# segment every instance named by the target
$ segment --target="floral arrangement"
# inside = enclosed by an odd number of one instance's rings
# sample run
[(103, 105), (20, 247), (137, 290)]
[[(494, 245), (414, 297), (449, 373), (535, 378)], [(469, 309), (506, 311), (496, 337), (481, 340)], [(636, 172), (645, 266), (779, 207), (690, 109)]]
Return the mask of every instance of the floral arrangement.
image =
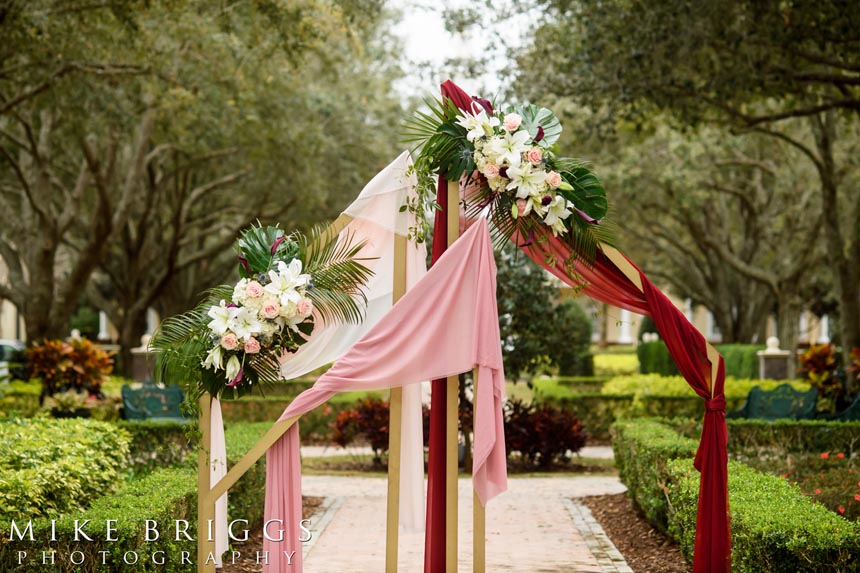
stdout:
[(298, 234), (287, 235), (280, 228), (257, 225), (243, 232), (237, 242), (240, 279), (233, 285), (226, 285), (210, 290), (201, 304), (190, 312), (165, 320), (150, 342), (150, 349), (157, 354), (156, 378), (168, 382), (195, 381), (198, 389), (216, 395), (229, 387), (237, 395), (242, 395), (260, 384), (278, 382), (281, 357), (296, 350), (307, 341), (317, 321), (359, 322), (362, 318), (364, 297), (361, 287), (373, 273), (355, 257), (363, 244), (353, 245), (350, 237), (338, 239), (317, 230), (310, 239)]
[(527, 244), (536, 239), (545, 240), (547, 233), (566, 241), (574, 254), (593, 261), (599, 242), (612, 240), (607, 227), (599, 224), (608, 211), (605, 191), (594, 173), (582, 161), (559, 156), (557, 142), (563, 130), (559, 120), (550, 110), (532, 105), (514, 106), (498, 112), (488, 100), (474, 98), (469, 110), (461, 110), (450, 101), (429, 100), (430, 113), (420, 112), (407, 125), (407, 140), (418, 144), (414, 167), (419, 183), (419, 201), (406, 207), (418, 211), (422, 210), (435, 189), (433, 175), (440, 175), (451, 181), (460, 181), (477, 188), (477, 192), (467, 197), (467, 210), (474, 214), (489, 208), (489, 218), (505, 240), (516, 235)]

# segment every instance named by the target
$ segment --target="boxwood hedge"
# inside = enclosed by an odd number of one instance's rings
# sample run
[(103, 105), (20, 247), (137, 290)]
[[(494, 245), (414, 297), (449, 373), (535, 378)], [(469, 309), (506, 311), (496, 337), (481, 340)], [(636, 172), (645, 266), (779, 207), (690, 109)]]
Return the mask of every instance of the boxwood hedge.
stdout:
[[(729, 501), (733, 534), (733, 570), (737, 573), (758, 573), (764, 571), (776, 573), (860, 573), (860, 525), (845, 519), (809, 499), (795, 486), (781, 478), (760, 472), (740, 462), (729, 462)], [(692, 560), (699, 485), (699, 476), (692, 464), (697, 442), (679, 434), (667, 425), (651, 419), (618, 421), (612, 428), (617, 465), (633, 501), (656, 527), (667, 532), (678, 541), (685, 556)]]

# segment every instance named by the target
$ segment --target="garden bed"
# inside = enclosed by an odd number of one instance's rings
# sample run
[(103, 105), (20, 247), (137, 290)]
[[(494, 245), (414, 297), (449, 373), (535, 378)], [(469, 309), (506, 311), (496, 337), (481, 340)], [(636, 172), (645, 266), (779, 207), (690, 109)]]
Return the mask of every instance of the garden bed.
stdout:
[(693, 569), (686, 561), (677, 543), (672, 538), (656, 529), (636, 510), (626, 493), (607, 495), (579, 498), (575, 500), (589, 508), (610, 539), (636, 573), (690, 573)]

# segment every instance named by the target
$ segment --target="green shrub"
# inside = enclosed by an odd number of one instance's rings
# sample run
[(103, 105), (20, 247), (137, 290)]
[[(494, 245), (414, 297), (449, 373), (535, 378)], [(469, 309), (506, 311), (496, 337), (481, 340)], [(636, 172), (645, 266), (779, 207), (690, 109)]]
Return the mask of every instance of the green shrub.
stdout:
[(599, 353), (594, 356), (594, 372), (597, 376), (606, 377), (618, 376), (637, 373), (639, 366), (638, 357), (632, 353)]
[[(850, 573), (860, 571), (860, 528), (807, 498), (798, 488), (779, 477), (765, 474), (738, 462), (730, 462), (729, 471), (730, 510), (733, 535), (733, 570), (737, 573), (809, 573), (821, 571)], [(666, 531), (678, 541), (685, 556), (692, 560), (700, 477), (692, 464), (698, 442), (679, 434), (668, 425), (652, 419), (618, 421), (612, 428), (616, 464), (634, 502), (657, 528)]]
[[(181, 564), (182, 552), (187, 552), (192, 562), (196, 562), (196, 543), (179, 536), (181, 541), (176, 541), (174, 520), (185, 520), (189, 522), (188, 534), (196, 540), (196, 473), (190, 469), (159, 469), (142, 479), (126, 482), (115, 495), (101, 497), (85, 512), (63, 516), (56, 521), (56, 542), (47, 541), (51, 535), (51, 522), (46, 519), (33, 519), (33, 534), (35, 541), (10, 539), (9, 523), (0, 523), (0, 562), (17, 573), (28, 573), (45, 570), (42, 560), (42, 551), (55, 552), (55, 566), (50, 570), (65, 573), (79, 573), (142, 571), (175, 572), (192, 570), (190, 566)], [(85, 519), (91, 522), (83, 531), (93, 540), (76, 542), (74, 532), (75, 520), (82, 524)], [(158, 522), (159, 538), (154, 541), (146, 541), (145, 519)], [(116, 520), (113, 536), (117, 541), (107, 541), (106, 520)], [(127, 552), (135, 552), (140, 560), (134, 566), (123, 563)], [(83, 556), (74, 556), (75, 561), (84, 561), (82, 565), (73, 565), (70, 558), (75, 551), (81, 552)], [(19, 551), (25, 551), (27, 555), (21, 566), (17, 567)], [(163, 559), (164, 565), (154, 563), (153, 558), (158, 561)], [(25, 524), (18, 524), (20, 530)]]
[(127, 432), (111, 424), (83, 419), (60, 419), (35, 418), (8, 421), (0, 424), (0, 442), (4, 445), (0, 454), (0, 519), (47, 516), (53, 516), (88, 506), (94, 499), (111, 491), (115, 485), (128, 455), (130, 438)]
[[(639, 374), (641, 375), (624, 376), (612, 378), (602, 387), (601, 392), (605, 394), (632, 394), (636, 400), (646, 396), (662, 396), (685, 397), (695, 394), (684, 378), (680, 376), (664, 376), (657, 374)], [(792, 381), (751, 379), (740, 379), (728, 376), (725, 383), (725, 395), (727, 400), (745, 399), (753, 387), (758, 387), (764, 390), (772, 390), (781, 384), (788, 383), (796, 390), (805, 391), (810, 390), (807, 382), (796, 380)]]
[(631, 498), (635, 505), (641, 509), (649, 521), (664, 533), (669, 530), (668, 504), (666, 494), (667, 480), (666, 465), (669, 460), (684, 458), (692, 470), (691, 458), (695, 456), (698, 442), (682, 436), (668, 426), (651, 419), (643, 419), (632, 421), (621, 421), (614, 424), (611, 429), (613, 450), (620, 477), (627, 487)]
[(670, 355), (666, 346), (662, 340), (651, 342), (642, 342), (637, 346), (636, 351), (639, 364), (639, 374), (656, 374), (666, 376), (675, 376), (679, 375), (678, 369)]
[[(745, 344), (722, 344), (715, 347), (724, 357), (727, 375), (739, 378), (758, 378), (759, 370), (757, 352), (764, 349), (763, 345)], [(666, 376), (675, 376), (680, 374), (663, 340), (653, 342), (640, 343), (636, 350), (639, 361), (639, 373), (644, 374), (658, 374)]]
[(716, 346), (716, 349), (723, 355), (726, 367), (726, 371), (727, 375), (739, 378), (752, 378), (754, 379), (759, 377), (759, 363), (757, 352), (765, 349), (765, 345), (745, 344), (721, 344)]
[[(730, 461), (728, 475), (733, 547), (732, 570), (736, 573), (759, 573), (765, 571), (772, 573), (850, 573), (860, 571), (860, 528), (809, 499), (796, 486), (781, 478), (759, 472), (741, 463)], [(668, 488), (669, 533), (678, 540), (681, 550), (690, 561), (693, 554), (699, 482), (699, 475), (688, 460), (672, 460), (666, 465)]]
[(124, 429), (129, 434), (131, 438), (127, 463), (131, 470), (137, 473), (145, 473), (157, 468), (181, 464), (185, 463), (189, 455), (195, 451), (194, 445), (189, 443), (186, 434), (186, 424), (170, 421), (157, 422), (151, 421), (117, 421), (116, 425)]

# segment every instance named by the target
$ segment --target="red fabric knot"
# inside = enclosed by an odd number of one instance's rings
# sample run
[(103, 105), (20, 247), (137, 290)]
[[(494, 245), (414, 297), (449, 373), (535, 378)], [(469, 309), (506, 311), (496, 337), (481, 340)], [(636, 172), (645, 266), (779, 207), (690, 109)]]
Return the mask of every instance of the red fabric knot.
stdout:
[(726, 408), (726, 402), (725, 397), (721, 396), (711, 399), (705, 400), (705, 406), (706, 412), (724, 412)]

